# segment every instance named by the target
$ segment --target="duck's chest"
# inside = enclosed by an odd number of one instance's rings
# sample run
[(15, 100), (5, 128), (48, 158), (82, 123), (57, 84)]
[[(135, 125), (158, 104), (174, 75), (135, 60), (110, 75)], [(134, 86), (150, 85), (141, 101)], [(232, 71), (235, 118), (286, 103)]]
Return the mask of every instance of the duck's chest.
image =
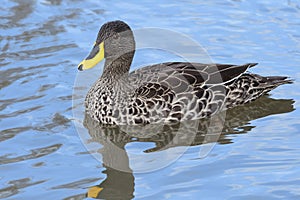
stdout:
[(126, 109), (126, 102), (128, 102), (126, 95), (112, 87), (94, 86), (96, 87), (91, 88), (86, 97), (85, 104), (86, 110), (92, 118), (100, 122), (100, 123), (109, 124), (117, 124), (120, 120), (120, 114), (125, 107)]

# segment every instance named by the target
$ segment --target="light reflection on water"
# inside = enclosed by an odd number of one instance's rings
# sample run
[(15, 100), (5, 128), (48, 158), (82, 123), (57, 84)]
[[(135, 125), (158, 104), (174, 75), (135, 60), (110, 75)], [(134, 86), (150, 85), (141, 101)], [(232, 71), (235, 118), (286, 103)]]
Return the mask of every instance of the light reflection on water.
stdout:
[[(0, 198), (23, 199), (82, 199), (88, 194), (100, 192), (100, 197), (109, 199), (121, 197), (126, 200), (134, 197), (138, 199), (170, 198), (175, 199), (202, 197), (208, 199), (225, 198), (230, 199), (255, 198), (274, 199), (296, 199), (300, 197), (299, 185), (300, 165), (299, 155), (300, 149), (298, 144), (300, 127), (298, 110), (291, 111), (299, 106), (299, 82), (300, 74), (297, 70), (300, 62), (299, 18), (300, 4), (296, 1), (268, 1), (260, 2), (238, 1), (210, 1), (204, 2), (192, 1), (155, 3), (146, 0), (126, 2), (122, 1), (109, 2), (44, 0), (38, 1), (4, 0), (0, 15), (0, 50), (0, 125)], [(77, 71), (76, 66), (88, 51), (101, 24), (112, 19), (123, 19), (134, 28), (156, 27), (166, 28), (187, 34), (205, 47), (214, 61), (228, 63), (261, 62), (253, 71), (266, 75), (287, 75), (297, 80), (295, 84), (280, 87), (272, 92), (273, 96), (264, 98), (253, 104), (231, 110), (227, 116), (226, 127), (212, 152), (204, 160), (198, 157), (202, 142), (200, 136), (196, 138), (193, 144), (182, 157), (171, 165), (156, 172), (141, 174), (119, 172), (96, 160), (89, 154), (81, 142), (72, 121), (72, 88)], [(104, 140), (123, 146), (130, 150), (138, 143), (146, 150), (158, 151), (172, 135), (151, 138), (130, 140), (125, 133), (117, 134), (123, 136), (115, 140)], [(105, 148), (101, 138), (112, 138), (113, 130), (106, 129), (107, 135), (91, 134), (93, 139)], [(145, 60), (137, 54), (135, 58), (137, 63), (141, 63)], [(95, 130), (91, 124), (86, 123), (87, 130)]]

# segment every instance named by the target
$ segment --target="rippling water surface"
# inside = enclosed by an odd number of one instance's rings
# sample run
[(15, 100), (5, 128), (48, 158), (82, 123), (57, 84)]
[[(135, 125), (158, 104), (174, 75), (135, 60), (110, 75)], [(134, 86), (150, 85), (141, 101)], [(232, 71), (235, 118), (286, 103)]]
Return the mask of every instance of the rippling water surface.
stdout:
[[(118, 199), (294, 199), (300, 199), (300, 147), (299, 94), (300, 34), (300, 2), (296, 0), (270, 1), (218, 0), (203, 2), (188, 0), (180, 2), (166, 1), (160, 3), (146, 0), (138, 1), (108, 1), (46, 0), (42, 1), (2, 0), (0, 12), (0, 180), (0, 198), (7, 199), (84, 199), (87, 195), (91, 198)], [(287, 75), (295, 80), (295, 84), (282, 86), (254, 103), (228, 111), (221, 137), (216, 138), (194, 133), (192, 142), (186, 134), (176, 138), (173, 131), (179, 127), (172, 127), (153, 136), (134, 137), (128, 134), (128, 129), (101, 127), (86, 118), (82, 121), (73, 116), (72, 108), (72, 95), (76, 88), (77, 65), (88, 52), (95, 39), (98, 29), (105, 21), (123, 19), (135, 29), (150, 27), (162, 28), (182, 33), (200, 43), (207, 51), (214, 62), (231, 63), (260, 62), (259, 66), (251, 71), (265, 75)], [(160, 169), (145, 173), (135, 172), (134, 160), (130, 156), (161, 155), (173, 152), (192, 143), (188, 149), (173, 162)], [(163, 52), (149, 50), (146, 58), (142, 51), (135, 56), (134, 64), (170, 60), (173, 56)], [(144, 167), (152, 165), (154, 161), (149, 159), (138, 163)], [(193, 124), (185, 124), (187, 134), (193, 134)], [(208, 153), (201, 154), (202, 149), (213, 143)], [(80, 129), (89, 134), (88, 139), (79, 134)], [(207, 127), (207, 122), (200, 121), (201, 131)], [(88, 89), (88, 83), (83, 82), (79, 89)], [(126, 168), (126, 172), (116, 170), (116, 165)], [(80, 100), (83, 96), (74, 94), (74, 99)], [(116, 153), (111, 146), (117, 146), (120, 151)], [(98, 73), (96, 68), (92, 73)]]

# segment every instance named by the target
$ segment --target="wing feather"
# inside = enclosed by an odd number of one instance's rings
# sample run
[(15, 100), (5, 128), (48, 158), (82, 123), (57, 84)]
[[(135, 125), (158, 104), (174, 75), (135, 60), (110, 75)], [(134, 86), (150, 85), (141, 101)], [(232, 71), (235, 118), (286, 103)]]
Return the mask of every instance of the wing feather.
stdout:
[(255, 66), (258, 63), (250, 63), (242, 65), (220, 64), (205, 64), (199, 63), (177, 62), (167, 62), (148, 66), (138, 69), (134, 71), (129, 75), (133, 76), (137, 76), (141, 79), (140, 82), (151, 82), (158, 83), (163, 82), (171, 86), (178, 85), (178, 79), (185, 83), (193, 86), (210, 85), (226, 83), (234, 80), (241, 76), (244, 73), (251, 67)]

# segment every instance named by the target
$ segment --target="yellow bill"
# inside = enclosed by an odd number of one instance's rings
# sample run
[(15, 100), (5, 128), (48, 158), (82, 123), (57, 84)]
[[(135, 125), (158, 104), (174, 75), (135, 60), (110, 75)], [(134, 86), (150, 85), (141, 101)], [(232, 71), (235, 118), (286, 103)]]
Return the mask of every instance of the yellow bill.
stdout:
[(87, 195), (87, 197), (93, 198), (97, 198), (99, 195), (99, 193), (104, 189), (98, 186), (94, 186), (90, 188), (89, 189)]
[(93, 67), (97, 64), (104, 59), (104, 42), (103, 42), (98, 45), (95, 45), (90, 53), (78, 66), (78, 70), (82, 71), (83, 70), (89, 69)]

